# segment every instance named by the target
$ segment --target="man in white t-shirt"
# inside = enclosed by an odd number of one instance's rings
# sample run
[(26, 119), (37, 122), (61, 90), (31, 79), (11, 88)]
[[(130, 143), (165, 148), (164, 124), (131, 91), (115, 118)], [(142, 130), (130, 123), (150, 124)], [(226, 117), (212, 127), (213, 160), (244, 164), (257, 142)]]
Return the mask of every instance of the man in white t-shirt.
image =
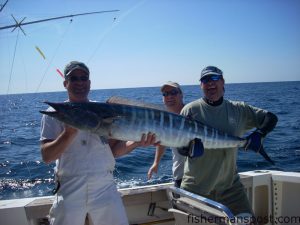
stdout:
[[(139, 146), (148, 146), (154, 144), (155, 138), (154, 134), (143, 135), (141, 142), (127, 142), (112, 140), (107, 140), (87, 131), (78, 130), (59, 121), (54, 118), (44, 115), (42, 119), (41, 128), (41, 152), (44, 162), (48, 163), (56, 161), (55, 174), (58, 185), (57, 190), (56, 197), (50, 212), (50, 224), (57, 225), (84, 225), (86, 218), (89, 218), (90, 224), (99, 225), (101, 224), (128, 225), (128, 221), (121, 197), (117, 190), (113, 177), (113, 172), (115, 164), (115, 157), (121, 156), (130, 152), (135, 148)], [(88, 67), (82, 62), (73, 61), (66, 65), (64, 72), (65, 79), (63, 84), (67, 91), (68, 95), (68, 101), (73, 102), (89, 102), (88, 96), (91, 82), (89, 77), (90, 73)], [(50, 108), (47, 110), (54, 110)]]

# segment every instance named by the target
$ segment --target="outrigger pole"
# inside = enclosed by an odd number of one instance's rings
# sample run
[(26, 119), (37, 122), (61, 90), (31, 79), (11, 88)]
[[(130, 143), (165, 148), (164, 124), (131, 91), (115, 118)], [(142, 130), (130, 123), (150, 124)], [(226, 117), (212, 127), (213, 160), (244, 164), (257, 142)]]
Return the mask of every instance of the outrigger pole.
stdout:
[(17, 28), (19, 27), (21, 31), (22, 31), (24, 35), (26, 35), (24, 31), (21, 27), (22, 26), (31, 24), (44, 22), (52, 20), (56, 20), (66, 18), (80, 16), (94, 14), (105, 13), (116, 12), (120, 10), (108, 10), (106, 11), (102, 11), (92, 12), (76, 14), (63, 16), (50, 18), (39, 20), (28, 22), (22, 22), (24, 21), (26, 17), (25, 17), (19, 22), (15, 19), (13, 15), (12, 16), (15, 21), (15, 23), (14, 25), (10, 25), (2, 27), (0, 27), (0, 30), (5, 29), (13, 28), (12, 32)]
[(1, 6), (0, 9), (0, 13), (2, 11), (6, 4), (7, 4), (8, 0), (2, 5), (0, 5)]

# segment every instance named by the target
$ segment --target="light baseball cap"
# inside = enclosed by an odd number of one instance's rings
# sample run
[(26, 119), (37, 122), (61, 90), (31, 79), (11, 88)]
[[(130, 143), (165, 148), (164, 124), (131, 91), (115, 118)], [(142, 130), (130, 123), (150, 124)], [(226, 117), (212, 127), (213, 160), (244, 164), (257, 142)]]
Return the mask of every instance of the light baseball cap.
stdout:
[(180, 85), (178, 83), (170, 81), (166, 82), (166, 83), (162, 85), (160, 90), (161, 90), (162, 93), (163, 91), (163, 90), (166, 86), (170, 86), (176, 88), (182, 93), (182, 91)]

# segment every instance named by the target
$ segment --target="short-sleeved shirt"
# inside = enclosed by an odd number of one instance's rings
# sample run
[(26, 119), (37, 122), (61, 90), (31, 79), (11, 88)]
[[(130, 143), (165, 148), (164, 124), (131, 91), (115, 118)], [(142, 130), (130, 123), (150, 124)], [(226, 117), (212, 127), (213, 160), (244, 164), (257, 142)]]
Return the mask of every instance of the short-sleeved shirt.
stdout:
[[(50, 218), (50, 224), (72, 224), (84, 223), (87, 213), (93, 221), (93, 224), (110, 224), (127, 225), (128, 221), (126, 213), (120, 196), (115, 185), (112, 172), (115, 166), (115, 160), (106, 139), (88, 131), (78, 130), (77, 135), (72, 142), (56, 161), (56, 174), (60, 184), (57, 194), (49, 214)], [(40, 140), (54, 140), (63, 132), (64, 124), (54, 118), (47, 116), (43, 116), (42, 121)]]
[[(87, 131), (79, 130), (76, 136), (73, 141), (56, 162), (56, 171), (58, 176), (73, 176), (92, 175), (94, 174), (99, 175), (102, 171), (105, 175), (108, 171), (113, 172), (115, 165), (115, 160), (106, 139), (100, 137), (96, 134)], [(64, 128), (64, 124), (56, 119), (52, 117), (44, 115), (42, 119), (41, 128), (41, 135), (40, 140), (42, 141), (47, 139), (50, 140), (55, 140), (62, 132)], [(48, 110), (54, 110), (49, 108)]]
[[(236, 166), (237, 154), (237, 148), (226, 148), (222, 149), (204, 149), (204, 153), (201, 157), (193, 158), (188, 158), (185, 164), (183, 180), (181, 187), (189, 191), (202, 195), (207, 195), (214, 191), (223, 191), (231, 187), (233, 183), (239, 179)], [(206, 103), (202, 98), (186, 105), (181, 112), (182, 115), (190, 117), (206, 125), (227, 133), (231, 135), (241, 137), (248, 131), (259, 126), (263, 121), (267, 111), (251, 106), (243, 102), (224, 100), (220, 106), (212, 106)]]

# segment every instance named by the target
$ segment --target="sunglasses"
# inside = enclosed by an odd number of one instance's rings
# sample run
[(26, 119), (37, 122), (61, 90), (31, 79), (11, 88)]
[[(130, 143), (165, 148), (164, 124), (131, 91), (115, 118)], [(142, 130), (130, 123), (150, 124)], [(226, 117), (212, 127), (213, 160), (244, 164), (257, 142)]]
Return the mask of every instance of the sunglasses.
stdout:
[(206, 76), (200, 79), (200, 81), (204, 84), (208, 83), (210, 81), (217, 81), (221, 79), (223, 77), (219, 75), (212, 75), (210, 76)]
[(68, 76), (67, 79), (72, 82), (81, 81), (85, 82), (89, 80), (89, 77), (87, 76), (79, 76), (81, 77), (73, 76)]
[(166, 97), (170, 95), (173, 96), (177, 95), (179, 92), (178, 90), (172, 89), (174, 90), (164, 92), (161, 94), (165, 97)]

